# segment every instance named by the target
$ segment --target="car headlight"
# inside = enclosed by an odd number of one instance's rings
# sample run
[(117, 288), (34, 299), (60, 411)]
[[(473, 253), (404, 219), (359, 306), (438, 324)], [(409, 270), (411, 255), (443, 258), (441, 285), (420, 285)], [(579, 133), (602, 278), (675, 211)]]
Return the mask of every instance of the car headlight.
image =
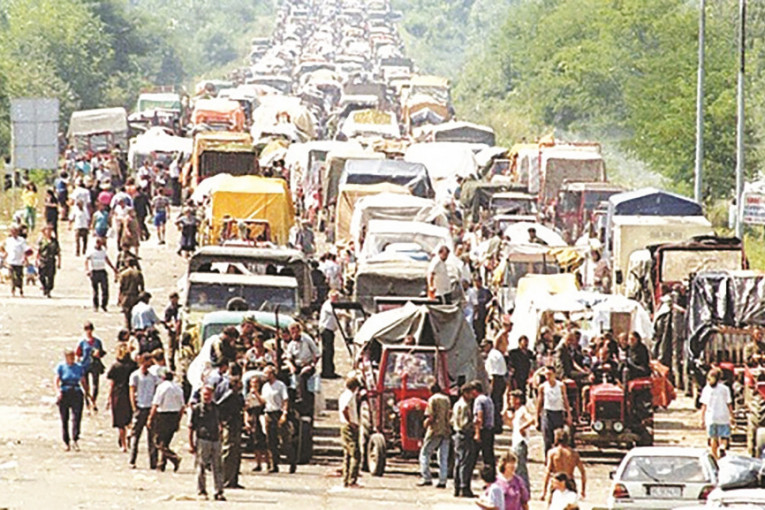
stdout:
[(604, 429), (604, 424), (602, 421), (598, 420), (593, 423), (593, 429), (598, 433), (603, 431)]
[(622, 422), (616, 421), (613, 425), (613, 429), (616, 433), (620, 433), (624, 431), (624, 426)]

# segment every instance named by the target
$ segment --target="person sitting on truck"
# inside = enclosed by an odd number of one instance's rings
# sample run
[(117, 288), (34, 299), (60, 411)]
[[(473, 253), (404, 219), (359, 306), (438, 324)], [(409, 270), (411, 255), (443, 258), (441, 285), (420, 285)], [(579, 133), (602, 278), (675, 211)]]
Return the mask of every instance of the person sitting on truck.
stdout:
[(643, 344), (640, 335), (634, 331), (628, 335), (629, 346), (627, 350), (627, 355), (625, 367), (628, 371), (628, 379), (631, 380), (638, 378), (651, 377), (650, 356), (647, 347)]
[(578, 383), (576, 384), (581, 384), (585, 379), (589, 377), (589, 372), (575, 362), (571, 352), (576, 348), (577, 339), (574, 332), (570, 331), (565, 335), (564, 339), (560, 341), (555, 350), (554, 357), (554, 365), (556, 374), (561, 380), (572, 379)]
[(618, 361), (613, 358), (609, 345), (605, 342), (600, 344), (597, 350), (597, 356), (592, 366), (592, 374), (591, 381), (596, 383), (602, 381), (605, 377), (605, 380), (612, 383), (619, 381)]
[(528, 229), (529, 243), (532, 244), (537, 244), (546, 246), (549, 244), (543, 240), (539, 237), (538, 238), (536, 228), (532, 227)]
[(749, 341), (744, 348), (744, 352), (743, 356), (748, 366), (753, 367), (758, 365), (765, 357), (765, 343), (762, 338), (762, 330), (759, 328), (754, 328)]

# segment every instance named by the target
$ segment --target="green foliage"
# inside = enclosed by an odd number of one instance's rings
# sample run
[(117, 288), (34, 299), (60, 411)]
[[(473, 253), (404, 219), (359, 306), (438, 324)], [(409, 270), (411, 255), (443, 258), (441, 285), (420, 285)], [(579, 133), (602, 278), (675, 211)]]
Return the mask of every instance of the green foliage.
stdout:
[[(505, 8), (505, 25), (491, 34), (480, 53), (465, 64), (454, 93), (459, 111), (463, 116), (495, 126), (502, 141), (509, 144), (524, 138), (533, 139), (554, 129), (599, 138), (664, 176), (677, 191), (691, 192), (695, 152), (695, 119), (698, 4), (663, 0), (524, 0)], [(707, 2), (705, 158), (704, 176), (706, 197), (726, 196), (732, 191), (735, 164), (737, 0)], [(750, 2), (748, 21), (748, 67), (747, 172), (753, 174), (765, 152), (765, 63), (765, 3)]]

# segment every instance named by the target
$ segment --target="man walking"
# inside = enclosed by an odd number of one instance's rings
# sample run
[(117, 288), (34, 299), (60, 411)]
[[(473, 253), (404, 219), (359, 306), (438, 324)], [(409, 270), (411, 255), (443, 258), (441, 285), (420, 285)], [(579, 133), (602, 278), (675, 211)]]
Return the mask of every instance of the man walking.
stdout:
[(545, 500), (548, 492), (549, 484), (551, 477), (557, 473), (565, 473), (570, 480), (574, 481), (574, 470), (579, 470), (581, 478), (581, 488), (580, 495), (583, 500), (586, 496), (586, 474), (584, 465), (578, 453), (574, 449), (570, 447), (570, 440), (568, 432), (564, 429), (560, 429), (555, 431), (555, 447), (548, 452), (546, 460), (543, 490), (541, 499)]
[(91, 321), (87, 321), (83, 327), (85, 336), (79, 343), (76, 350), (76, 356), (85, 373), (85, 377), (88, 382), (86, 386), (87, 391), (86, 396), (86, 404), (89, 409), (92, 403), (94, 412), (98, 412), (97, 401), (100, 375), (104, 372), (104, 367), (102, 359), (106, 352), (103, 347), (102, 341), (93, 335), (94, 327)]
[(548, 366), (546, 370), (546, 381), (540, 385), (538, 392), (537, 403), (537, 418), (543, 432), (545, 455), (552, 448), (555, 430), (563, 428), (566, 420), (570, 421), (570, 409), (564, 384), (556, 379), (556, 374), (555, 370), (552, 366)]
[(234, 363), (229, 367), (228, 387), (220, 398), (217, 403), (221, 425), (222, 460), (224, 487), (230, 489), (243, 489), (239, 482), (239, 477), (241, 461), (241, 441), (243, 424), (244, 396), (242, 392), (241, 367)]
[(443, 304), (451, 304), (451, 283), (446, 263), (450, 251), (447, 246), (443, 245), (438, 248), (437, 255), (431, 261), (427, 271), (427, 279), (428, 297), (437, 300)]
[(93, 305), (94, 311), (98, 311), (99, 308), (106, 312), (109, 298), (109, 291), (108, 278), (106, 269), (109, 267), (116, 273), (115, 267), (110, 260), (108, 256), (104, 238), (96, 237), (95, 243), (85, 256), (85, 271), (91, 281), (93, 296)]
[(528, 455), (529, 430), (536, 422), (534, 418), (524, 404), (525, 400), (525, 395), (521, 390), (517, 389), (511, 392), (510, 399), (510, 404), (511, 408), (507, 411), (505, 417), (512, 427), (512, 440), (511, 447), (518, 459), (516, 473), (526, 483), (526, 487), (530, 492), (530, 484), (527, 465)]
[(470, 383), (464, 383), (460, 389), (460, 397), (453, 407), (451, 421), (453, 431), (454, 453), (454, 497), (474, 497), (471, 488), (472, 473), (475, 462), (474, 426), (472, 412), (472, 387)]
[(321, 378), (333, 379), (338, 377), (335, 370), (334, 357), (334, 346), (335, 338), (339, 325), (333, 312), (332, 304), (337, 302), (339, 298), (339, 293), (335, 290), (329, 291), (329, 297), (323, 304), (320, 310), (319, 321), (319, 327), (322, 345), (322, 365)]
[(450, 429), (449, 424), (451, 402), (438, 383), (433, 383), (430, 388), (432, 394), (428, 400), (425, 412), (425, 421), (424, 426), (426, 431), (419, 457), (422, 479), (417, 486), (432, 486), (432, 477), (430, 469), (430, 462), (433, 452), (437, 452), (439, 467), (439, 481), (436, 488), (445, 488), (448, 472), (448, 458)]
[(179, 314), (179, 294), (176, 292), (172, 292), (169, 297), (169, 303), (164, 312), (164, 324), (168, 332), (169, 358), (169, 363), (171, 370), (175, 370), (175, 359), (178, 348), (178, 342), (181, 328), (181, 324)]
[(289, 427), (287, 422), (289, 401), (286, 384), (276, 378), (276, 369), (272, 366), (268, 366), (265, 370), (266, 382), (262, 385), (261, 395), (265, 402), (264, 406), (267, 444), (271, 455), (270, 473), (277, 473), (280, 456), (280, 443), (286, 454), (290, 467), (290, 473), (294, 473), (296, 469), (296, 458), (289, 433)]
[(483, 384), (479, 381), (472, 382), (473, 396), (474, 438), (477, 448), (481, 453), (484, 466), (495, 466), (494, 444), (495, 434), (495, 425), (494, 421), (495, 415), (493, 401), (483, 391)]
[(489, 393), (493, 404), (495, 433), (501, 433), (502, 429), (502, 423), (500, 414), (504, 404), (504, 396), (507, 386), (508, 370), (505, 357), (508, 344), (506, 337), (502, 335), (498, 335), (495, 339), (493, 348), (490, 350), (485, 361), (485, 369), (490, 383)]
[[(138, 447), (142, 432), (147, 426), (148, 419), (153, 403), (155, 392), (159, 382), (156, 376), (150, 373), (149, 369), (153, 362), (153, 358), (147, 353), (140, 356), (140, 367), (131, 374), (129, 381), (129, 388), (130, 400), (133, 411), (133, 419), (131, 443), (130, 467), (135, 469), (138, 451)], [(151, 469), (157, 469), (157, 450), (150, 430), (147, 430), (148, 449)]]
[(528, 337), (523, 335), (518, 338), (518, 347), (509, 351), (508, 356), (511, 379), (513, 388), (521, 391), (524, 403), (527, 393), (527, 383), (532, 369), (534, 357), (534, 353), (528, 349)]
[(164, 379), (158, 386), (152, 402), (152, 406), (148, 420), (147, 427), (153, 434), (156, 447), (160, 454), (159, 470), (164, 472), (168, 460), (174, 465), (174, 471), (178, 470), (181, 460), (179, 456), (171, 450), (170, 446), (173, 438), (179, 427), (181, 417), (184, 406), (184, 397), (182, 389), (173, 380), (174, 376), (173, 372), (163, 368), (159, 373)]
[(132, 309), (137, 302), (139, 297), (144, 290), (144, 281), (142, 273), (137, 267), (138, 261), (132, 258), (127, 260), (127, 268), (122, 271), (119, 275), (119, 281), (120, 285), (119, 292), (119, 304), (124, 315), (127, 329), (131, 330)]
[(226, 501), (223, 492), (223, 476), (221, 464), (221, 445), (220, 438), (221, 432), (218, 411), (213, 401), (214, 388), (210, 386), (203, 386), (201, 393), (201, 401), (192, 407), (189, 425), (189, 449), (191, 453), (196, 455), (197, 483), (198, 496), (207, 498), (206, 483), (206, 467), (211, 466), (215, 490), (215, 501)]
[(139, 296), (131, 311), (131, 323), (132, 331), (146, 331), (153, 328), (156, 325), (161, 322), (154, 309), (150, 304), (151, 296), (149, 292), (143, 291)]
[(4, 245), (6, 256), (6, 264), (10, 267), (11, 273), (11, 292), (14, 297), (18, 288), (20, 296), (23, 296), (23, 280), (24, 268), (27, 263), (27, 246), (26, 239), (20, 235), (20, 230), (18, 226), (12, 226)]
[(345, 487), (359, 487), (357, 482), (359, 473), (360, 454), (359, 443), (359, 423), (356, 394), (360, 384), (356, 377), (347, 377), (346, 382), (345, 389), (338, 399), (338, 404), (341, 426), (341, 437), (344, 455), (343, 462), (343, 479)]

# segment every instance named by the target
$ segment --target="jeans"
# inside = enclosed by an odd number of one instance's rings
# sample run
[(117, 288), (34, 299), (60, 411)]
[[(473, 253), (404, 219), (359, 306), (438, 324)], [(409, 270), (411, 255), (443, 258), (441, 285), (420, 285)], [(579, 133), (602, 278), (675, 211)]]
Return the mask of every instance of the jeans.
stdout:
[(228, 487), (233, 487), (239, 485), (239, 478), (242, 450), (241, 452), (242, 420), (241, 414), (238, 419), (235, 418), (223, 424), (221, 437), (222, 441), (222, 457), (224, 485)]
[[(93, 294), (93, 305), (94, 309), (103, 308), (107, 306), (109, 297), (108, 278), (106, 270), (95, 270), (91, 272), (91, 282)], [(100, 295), (100, 302), (99, 299), (99, 293)]]
[(322, 377), (330, 377), (335, 374), (334, 353), (335, 332), (327, 329), (321, 330), (322, 352), (322, 368), (321, 373)]
[(471, 433), (456, 432), (453, 436), (454, 446), (454, 484), (456, 490), (470, 490), (472, 475), (475, 462), (475, 444)]
[(80, 256), (81, 252), (84, 256), (87, 250), (89, 228), (78, 228), (76, 231), (76, 256)]
[[(64, 443), (69, 445), (70, 440), (79, 441), (81, 419), (84, 399), (83, 393), (78, 389), (69, 389), (62, 392), (61, 398), (58, 404), (62, 425), (62, 434)], [(71, 438), (69, 432), (70, 410), (72, 415), (71, 432)]]
[(420, 450), (419, 459), (422, 477), (424, 482), (432, 482), (432, 477), (430, 467), (430, 460), (435, 450), (437, 452), (439, 467), (439, 485), (445, 485), (447, 480), (448, 472), (449, 436), (436, 436), (428, 434), (426, 437)]
[(150, 430), (146, 427), (147, 420), (150, 412), (150, 408), (138, 408), (134, 414), (133, 421), (131, 443), (130, 464), (135, 466), (138, 452), (138, 446), (143, 429), (147, 428), (147, 439), (151, 469), (155, 469), (157, 465), (158, 452)]
[(215, 491), (216, 494), (223, 494), (223, 476), (221, 462), (221, 441), (211, 441), (198, 438), (196, 448), (197, 487), (199, 493), (206, 493), (206, 466), (211, 466)]
[(86, 369), (85, 374), (86, 379), (89, 384), (89, 393), (93, 404), (96, 405), (97, 395), (98, 397), (99, 388), (100, 372), (95, 370), (92, 365)]
[(494, 450), (494, 445), (495, 433), (493, 429), (485, 428), (480, 429), (480, 444), (477, 446), (481, 453), (484, 466), (496, 466)]
[(564, 415), (563, 411), (559, 411), (543, 410), (541, 424), (544, 442), (545, 459), (548, 451), (552, 448), (554, 440), (554, 431), (564, 427)]
[(341, 430), (341, 438), (343, 450), (343, 473), (344, 485), (348, 486), (356, 483), (358, 478), (360, 461), (359, 434), (357, 428), (352, 428), (348, 425), (342, 425)]
[(527, 488), (530, 493), (530, 484), (527, 464), (528, 458), (528, 447), (527, 442), (523, 441), (512, 447), (513, 452), (515, 453), (518, 459), (516, 470), (516, 474), (525, 482)]

